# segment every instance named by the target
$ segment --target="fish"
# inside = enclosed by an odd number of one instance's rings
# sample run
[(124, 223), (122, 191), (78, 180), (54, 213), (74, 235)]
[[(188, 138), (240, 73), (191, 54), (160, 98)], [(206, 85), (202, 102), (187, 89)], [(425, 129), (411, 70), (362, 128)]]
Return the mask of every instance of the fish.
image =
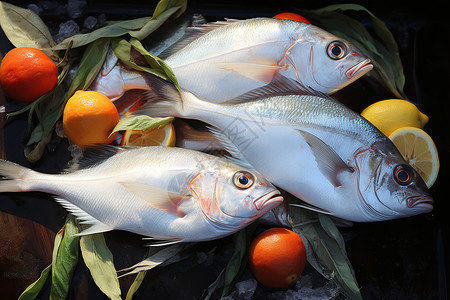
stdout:
[[(216, 103), (221, 103), (269, 83), (282, 76), (298, 81), (303, 85), (322, 93), (332, 94), (353, 82), (371, 70), (373, 66), (368, 58), (352, 44), (313, 25), (289, 20), (266, 18), (256, 18), (244, 20), (232, 20), (213, 22), (187, 28), (184, 37), (160, 55), (175, 74), (180, 87), (193, 93), (202, 99)], [(114, 101), (120, 98), (127, 90), (134, 89), (150, 90), (149, 81), (150, 74), (131, 69), (120, 62), (111, 50), (108, 54), (103, 67), (89, 89), (103, 93)]]
[(395, 219), (430, 212), (433, 208), (433, 200), (428, 189), (420, 176), (404, 159), (392, 142), (369, 122), (358, 114), (329, 96), (309, 90), (295, 82), (286, 78), (250, 92), (222, 104), (206, 101), (187, 91), (178, 92), (171, 84), (155, 78), (146, 103), (134, 114), (144, 114), (156, 117), (169, 116), (199, 120), (210, 125), (212, 131), (237, 163), (256, 170), (277, 187), (308, 203), (296, 205), (353, 222), (368, 222)]
[(267, 84), (280, 75), (298, 81), (303, 85), (323, 93), (333, 93), (361, 77), (373, 68), (369, 59), (351, 43), (313, 25), (289, 20), (266, 18), (254, 18), (245, 20), (231, 20), (209, 23), (194, 27), (186, 33), (181, 45), (175, 45), (172, 53), (164, 61), (171, 67), (181, 87), (193, 93), (202, 99), (217, 103), (224, 102), (244, 93)]
[(103, 146), (86, 152), (85, 157), (76, 168), (60, 174), (44, 174), (5, 160), (0, 160), (0, 192), (18, 192), (37, 191), (52, 194), (55, 200), (80, 220), (80, 224), (86, 224), (91, 226), (78, 234), (84, 235), (117, 230), (123, 230), (141, 235), (152, 240), (157, 245), (185, 242), (205, 241), (220, 238), (236, 232), (263, 215), (283, 202), (283, 198), (278, 190), (258, 172), (244, 168), (226, 159), (187, 149), (160, 146), (131, 148), (127, 147)]

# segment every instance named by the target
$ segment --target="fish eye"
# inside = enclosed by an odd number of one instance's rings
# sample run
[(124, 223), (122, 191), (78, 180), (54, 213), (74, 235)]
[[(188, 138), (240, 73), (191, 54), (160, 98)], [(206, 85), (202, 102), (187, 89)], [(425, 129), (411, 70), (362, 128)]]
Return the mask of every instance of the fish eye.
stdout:
[(404, 165), (398, 165), (394, 170), (394, 178), (397, 183), (403, 186), (409, 185), (412, 181), (414, 176), (414, 173), (411, 166), (402, 164)]
[(254, 179), (253, 175), (248, 172), (243, 171), (239, 171), (235, 173), (233, 177), (233, 181), (234, 185), (240, 189), (245, 189), (249, 188), (253, 185), (254, 181)]
[(328, 47), (327, 53), (330, 58), (334, 60), (338, 60), (342, 58), (346, 55), (347, 51), (347, 49), (344, 43), (340, 41), (334, 41), (330, 43)]

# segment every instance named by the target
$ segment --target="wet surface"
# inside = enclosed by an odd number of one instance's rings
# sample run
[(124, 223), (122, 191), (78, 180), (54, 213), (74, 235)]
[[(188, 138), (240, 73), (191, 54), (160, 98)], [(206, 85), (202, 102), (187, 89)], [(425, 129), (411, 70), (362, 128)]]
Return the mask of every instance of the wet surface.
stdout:
[[(446, 188), (449, 181), (450, 129), (450, 102), (448, 88), (450, 82), (449, 57), (443, 33), (448, 33), (450, 28), (449, 22), (442, 12), (439, 1), (425, 6), (393, 6), (386, 1), (367, 7), (388, 25), (397, 40), (404, 65), (406, 78), (405, 92), (431, 120), (425, 129), (435, 141), (440, 155), (441, 165), (440, 175), (431, 190), (435, 203), (435, 210), (429, 214), (401, 220), (369, 224), (357, 224), (351, 228), (342, 229), (350, 260), (353, 265), (364, 299), (448, 299), (447, 280), (449, 273), (450, 234), (448, 216), (448, 198)], [(0, 194), (0, 286), (3, 299), (15, 299), (40, 273), (50, 263), (54, 236), (64, 223), (66, 213), (50, 196), (39, 193), (21, 194)], [(198, 299), (215, 279), (226, 264), (232, 253), (231, 237), (216, 241), (198, 244), (186, 254), (186, 259), (148, 274), (143, 284), (136, 294), (135, 299), (179, 299)], [(26, 116), (6, 121), (4, 131), (4, 147), (0, 147), (8, 159), (40, 171), (54, 173), (64, 168), (70, 157), (67, 151), (67, 141), (56, 138), (44, 159), (31, 166), (25, 159), (23, 153), (22, 135), (26, 128)], [(263, 5), (255, 1), (244, 2), (233, 1), (222, 4), (205, 1), (189, 1), (189, 13), (202, 13), (209, 21), (224, 17), (243, 18), (258, 16), (270, 16), (300, 6), (297, 1), (277, 1), (277, 8), (273, 4)], [(139, 236), (123, 232), (112, 232), (104, 235), (114, 255), (117, 270), (129, 266), (139, 261), (145, 256), (146, 250)], [(152, 8), (138, 3), (109, 5), (106, 0), (87, 4), (83, 12), (86, 17), (91, 15), (97, 18), (103, 13), (107, 19), (122, 19), (151, 14)], [(388, 93), (372, 89), (362, 78), (335, 96), (358, 113), (370, 103), (392, 97)], [(81, 259), (74, 277), (69, 299), (101, 299), (106, 298), (96, 287)], [(295, 295), (287, 291), (281, 293), (258, 286), (252, 295), (256, 299), (279, 299)], [(65, 14), (55, 15), (55, 11), (49, 10), (42, 17), (54, 26), (70, 16)], [(317, 286), (327, 284), (308, 266), (305, 272)], [(1, 31), (0, 40), (0, 51), (4, 55), (11, 47)], [(120, 280), (122, 288), (125, 292), (135, 277), (131, 276)], [(246, 269), (239, 281), (251, 284), (252, 275)], [(316, 1), (312, 4), (305, 3), (305, 8), (319, 8), (330, 2)], [(38, 299), (48, 299), (49, 287), (39, 295)], [(14, 4), (25, 6), (29, 1), (13, 1)], [(244, 299), (246, 293), (235, 293), (234, 297)], [(12, 111), (15, 104), (6, 99)], [(75, 19), (80, 25), (85, 18)]]

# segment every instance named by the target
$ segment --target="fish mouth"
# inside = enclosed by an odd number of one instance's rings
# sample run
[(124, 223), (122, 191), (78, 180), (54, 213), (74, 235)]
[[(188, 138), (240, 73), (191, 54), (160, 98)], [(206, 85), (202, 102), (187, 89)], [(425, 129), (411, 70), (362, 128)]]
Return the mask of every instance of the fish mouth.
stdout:
[(283, 202), (284, 200), (279, 191), (272, 191), (258, 198), (254, 201), (254, 205), (257, 210), (260, 210), (269, 206), (273, 207), (272, 208), (277, 206)]
[(373, 66), (373, 65), (369, 63), (371, 62), (370, 59), (365, 59), (365, 60), (355, 65), (348, 69), (345, 73), (346, 78), (349, 79), (353, 79), (351, 78), (357, 79), (371, 70), (372, 70)]
[(406, 201), (408, 208), (418, 207), (425, 208), (430, 211), (433, 209), (433, 200), (431, 197), (427, 196), (414, 196), (413, 197), (409, 197)]

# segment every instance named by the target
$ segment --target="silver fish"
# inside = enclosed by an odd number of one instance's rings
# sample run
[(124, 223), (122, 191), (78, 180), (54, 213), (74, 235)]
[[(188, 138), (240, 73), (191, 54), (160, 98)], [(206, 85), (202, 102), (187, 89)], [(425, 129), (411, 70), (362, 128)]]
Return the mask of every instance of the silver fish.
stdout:
[[(351, 83), (370, 71), (373, 67), (368, 59), (352, 44), (313, 25), (287, 20), (264, 18), (245, 20), (232, 20), (209, 23), (187, 29), (185, 37), (172, 48), (172, 54), (165, 58), (165, 62), (171, 67), (181, 87), (208, 101), (220, 103), (267, 84), (281, 75), (298, 81), (303, 85), (324, 93), (333, 93)], [(90, 88), (106, 95), (113, 100), (120, 98), (127, 90), (134, 89), (150, 90), (147, 73), (131, 70), (119, 62), (112, 51), (108, 55), (104, 66)]]
[(137, 114), (147, 114), (151, 116), (171, 116), (201, 120), (215, 127), (213, 131), (228, 151), (242, 164), (256, 169), (274, 184), (313, 206), (311, 209), (351, 221), (362, 222), (386, 220), (414, 215), (431, 211), (433, 201), (425, 184), (420, 176), (403, 158), (391, 141), (370, 123), (358, 114), (330, 98), (304, 92), (295, 94), (303, 88), (296, 83), (285, 79), (251, 92), (224, 104), (217, 104), (205, 101), (186, 91), (180, 93), (171, 85), (157, 79), (152, 86), (152, 93), (148, 96), (157, 102), (145, 104)]
[(103, 160), (94, 157), (95, 164), (75, 171), (55, 175), (39, 173), (8, 161), (0, 160), (0, 174), (5, 178), (0, 181), (0, 192), (15, 192), (38, 191), (56, 195), (55, 200), (90, 227), (79, 234), (84, 235), (117, 229), (132, 232), (168, 243), (211, 240), (228, 235), (239, 230), (283, 202), (279, 191), (256, 171), (243, 168), (225, 159), (186, 149), (156, 146), (137, 148), (107, 148), (111, 155)]
[(195, 94), (202, 99), (212, 102), (220, 103), (267, 84), (280, 75), (296, 80), (303, 85), (324, 93), (333, 93), (354, 81), (372, 69), (370, 62), (354, 45), (313, 25), (294, 21), (269, 18), (255, 18), (246, 20), (233, 20), (210, 23), (195, 27), (188, 31), (180, 50), (167, 57), (165, 61), (173, 70), (181, 87)]

